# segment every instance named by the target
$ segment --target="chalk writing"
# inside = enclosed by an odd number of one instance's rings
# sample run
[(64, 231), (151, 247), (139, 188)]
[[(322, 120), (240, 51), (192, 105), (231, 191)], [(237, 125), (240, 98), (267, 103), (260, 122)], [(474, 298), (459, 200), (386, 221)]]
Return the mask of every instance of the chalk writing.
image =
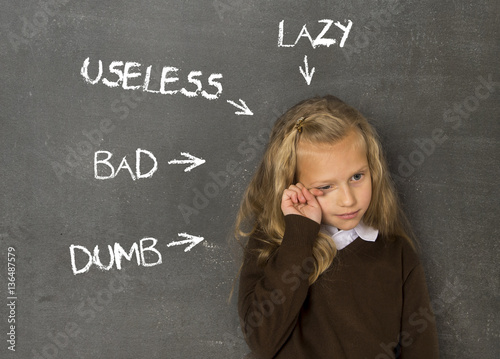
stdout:
[[(157, 241), (155, 238), (150, 237), (148, 238), (144, 238), (139, 241), (139, 246), (137, 243), (133, 243), (128, 253), (125, 251), (119, 243), (114, 243), (114, 246), (108, 245), (109, 258), (109, 262), (106, 266), (101, 262), (99, 246), (97, 244), (92, 253), (84, 246), (78, 245), (70, 245), (71, 265), (74, 275), (88, 272), (91, 266), (94, 265), (104, 271), (109, 271), (116, 263), (116, 267), (119, 271), (122, 267), (122, 257), (131, 262), (134, 255), (138, 266), (151, 267), (162, 263), (162, 257), (160, 252), (155, 248)], [(86, 256), (86, 262), (84, 266), (77, 267), (77, 251)], [(145, 256), (145, 252), (151, 252), (157, 255), (156, 261), (148, 261)], [(146, 247), (145, 243), (149, 241), (153, 243), (147, 246)]]
[(309, 73), (309, 67), (307, 58), (307, 54), (304, 58), (304, 68), (303, 70), (301, 66), (299, 66), (299, 69), (301, 73), (306, 81), (307, 85), (310, 85), (311, 81), (315, 71), (315, 70), (314, 66)]
[(205, 163), (206, 162), (204, 159), (198, 158), (188, 153), (182, 151), (181, 155), (186, 157), (189, 159), (185, 160), (172, 160), (167, 163), (170, 164), (190, 164), (192, 165), (188, 167), (183, 171), (188, 172), (192, 170), (192, 169)]
[[(139, 244), (133, 243), (128, 252), (118, 243), (114, 243), (114, 246), (108, 245), (108, 253), (107, 257), (109, 257), (107, 264), (103, 264), (101, 257), (99, 245), (95, 246), (92, 253), (86, 246), (71, 244), (69, 248), (71, 260), (71, 267), (74, 275), (80, 274), (88, 272), (93, 265), (103, 271), (108, 271), (115, 266), (117, 270), (122, 270), (122, 259), (132, 262), (134, 258), (138, 266), (151, 267), (162, 264), (162, 256), (159, 250), (156, 249), (157, 239), (150, 237), (140, 239)], [(175, 241), (167, 244), (167, 247), (189, 244), (184, 250), (186, 252), (190, 251), (193, 247), (202, 242), (205, 238), (184, 233), (179, 233), (178, 235), (187, 239), (179, 241)]]
[(91, 79), (89, 72), (90, 58), (86, 58), (80, 72), (85, 81), (93, 86), (99, 82), (111, 88), (121, 87), (126, 90), (140, 90), (146, 92), (167, 95), (173, 95), (179, 93), (187, 97), (197, 97), (201, 95), (204, 99), (213, 100), (218, 99), (224, 89), (220, 81), (224, 76), (219, 73), (213, 73), (209, 75), (206, 81), (209, 87), (213, 87), (210, 92), (206, 91), (204, 84), (200, 78), (203, 76), (202, 71), (192, 71), (187, 74), (187, 85), (179, 89), (179, 83), (180, 79), (177, 74), (181, 71), (179, 68), (171, 66), (164, 66), (162, 69), (158, 89), (150, 89), (151, 79), (152, 65), (148, 66), (144, 71), (141, 70), (142, 64), (135, 62), (112, 61), (108, 67), (108, 73), (104, 78), (103, 61), (98, 59), (98, 66), (97, 75)]
[(176, 246), (185, 244), (189, 244), (189, 246), (185, 248), (185, 252), (189, 251), (195, 246), (204, 240), (204, 238), (203, 237), (193, 236), (186, 233), (180, 233), (177, 235), (187, 238), (186, 240), (176, 241), (172, 242), (167, 245), (167, 247)]
[(237, 103), (230, 100), (227, 100), (228, 104), (229, 103), (240, 110), (240, 111), (235, 112), (236, 115), (253, 115), (253, 113), (246, 104), (243, 100), (239, 99), (240, 103), (240, 104)]
[[(321, 32), (317, 35), (315, 39), (312, 38), (307, 28), (306, 24), (304, 24), (296, 39), (294, 43), (284, 44), (284, 28), (285, 20), (282, 20), (279, 24), (278, 47), (294, 47), (303, 37), (308, 38), (310, 42), (312, 47), (315, 48), (319, 46), (324, 46), (329, 47), (337, 43), (337, 40), (333, 38), (326, 38), (324, 37), (329, 30), (334, 20), (326, 19), (318, 20), (318, 23), (323, 23), (325, 24)], [(343, 25), (339, 22), (335, 22), (334, 25), (344, 32), (339, 44), (339, 47), (343, 47), (348, 37), (350, 31), (352, 27), (352, 21), (347, 19), (347, 25)]]
[[(112, 153), (108, 151), (101, 150), (95, 152), (94, 159), (94, 178), (101, 180), (110, 179), (116, 177), (121, 170), (124, 169), (128, 170), (130, 175), (133, 180), (145, 178), (150, 178), (157, 171), (158, 165), (155, 156), (149, 151), (138, 148), (136, 151), (136, 167), (135, 176), (134, 174), (125, 156), (124, 156), (115, 172), (113, 165), (108, 161), (112, 158)], [(151, 169), (146, 173), (141, 173), (141, 162), (142, 154), (146, 155), (153, 161), (153, 165)], [(99, 174), (98, 167), (103, 167), (101, 166), (105, 166), (110, 169), (110, 173), (106, 175)], [(99, 159), (99, 157), (104, 154), (107, 158)]]

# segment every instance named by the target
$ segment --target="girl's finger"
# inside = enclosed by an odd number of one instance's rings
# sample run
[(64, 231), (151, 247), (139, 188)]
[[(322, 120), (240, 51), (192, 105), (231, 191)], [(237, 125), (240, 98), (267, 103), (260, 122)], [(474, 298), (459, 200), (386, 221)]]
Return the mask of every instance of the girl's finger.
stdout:
[(287, 198), (291, 200), (293, 202), (291, 203), (296, 203), (296, 196), (294, 191), (286, 190), (285, 191), (285, 199)]
[(298, 195), (297, 191), (289, 189), (284, 190), (283, 199), (289, 199), (294, 203), (298, 203)]
[(297, 199), (298, 202), (304, 203), (306, 202), (306, 198), (303, 196), (302, 189), (304, 187), (302, 184), (298, 183), (297, 185), (293, 185), (293, 184), (289, 186), (289, 190), (290, 190), (294, 191), (297, 195), (296, 199)]
[(316, 197), (321, 196), (325, 195), (324, 194), (324, 192), (319, 189), (315, 188), (311, 188), (309, 191), (312, 195)]
[(307, 201), (311, 202), (315, 201), (315, 197), (307, 188), (303, 187), (301, 191), (303, 195), (307, 200)]
[(301, 183), (300, 182), (296, 184), (297, 187), (300, 191), (301, 197), (302, 197), (304, 202), (307, 201), (306, 197), (304, 196), (304, 192), (303, 192), (306, 187)]
[(315, 198), (318, 196), (322, 196), (323, 194), (324, 193), (320, 190), (315, 188), (310, 189), (304, 188), (303, 187), (302, 192), (307, 201), (313, 203), (317, 203), (317, 199)]
[(301, 191), (301, 195), (303, 195), (305, 200), (307, 201), (307, 200), (304, 194), (305, 193), (307, 193), (303, 191), (306, 190), (304, 191), (308, 191), (306, 187), (306, 186), (299, 182), (298, 184), (297, 182), (298, 189), (299, 187)]

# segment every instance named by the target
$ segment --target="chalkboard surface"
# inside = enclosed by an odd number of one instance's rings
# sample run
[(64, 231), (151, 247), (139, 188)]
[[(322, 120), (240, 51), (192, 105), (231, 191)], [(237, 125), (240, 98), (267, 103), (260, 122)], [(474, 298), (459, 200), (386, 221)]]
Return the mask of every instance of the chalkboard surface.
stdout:
[(1, 358), (244, 358), (249, 351), (240, 333), (235, 301), (227, 301), (240, 262), (238, 247), (231, 238), (232, 226), (243, 191), (257, 165), (273, 122), (283, 111), (300, 100), (317, 95), (334, 94), (360, 110), (371, 120), (381, 137), (394, 179), (421, 246), (421, 255), (436, 316), (442, 358), (500, 358), (500, 288), (498, 227), (500, 58), (498, 34), (499, 2), (491, 0), (469, 1), (229, 1), (95, 1), (43, 0), (39, 1), (1, 1), (1, 127), (0, 320)]

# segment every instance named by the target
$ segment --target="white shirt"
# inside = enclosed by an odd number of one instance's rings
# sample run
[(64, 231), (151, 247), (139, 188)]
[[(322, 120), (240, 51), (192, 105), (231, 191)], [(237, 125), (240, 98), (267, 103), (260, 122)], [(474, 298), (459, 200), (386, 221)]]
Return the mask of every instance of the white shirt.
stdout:
[(341, 250), (347, 246), (351, 243), (358, 237), (366, 241), (373, 242), (375, 241), (378, 235), (378, 230), (374, 228), (363, 223), (361, 220), (356, 227), (352, 229), (347, 231), (341, 230), (339, 231), (336, 227), (324, 224), (321, 225), (321, 231), (326, 234), (331, 236), (336, 246), (337, 250)]

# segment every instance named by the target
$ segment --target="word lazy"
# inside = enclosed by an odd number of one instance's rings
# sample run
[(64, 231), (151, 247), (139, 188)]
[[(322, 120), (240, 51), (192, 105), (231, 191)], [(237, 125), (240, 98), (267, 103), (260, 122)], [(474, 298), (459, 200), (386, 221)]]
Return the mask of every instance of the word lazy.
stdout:
[[(220, 80), (224, 77), (219, 73), (213, 73), (209, 75), (207, 80), (208, 86), (214, 87), (207, 92), (201, 79), (202, 71), (191, 71), (187, 76), (187, 84), (180, 89), (178, 83), (180, 79), (178, 76), (179, 68), (168, 66), (163, 66), (160, 78), (152, 81), (151, 80), (152, 65), (148, 66), (144, 72), (141, 70), (142, 64), (135, 62), (112, 61), (109, 65), (108, 70), (109, 74), (103, 77), (103, 63), (99, 59), (97, 74), (93, 79), (89, 76), (89, 68), (90, 60), (88, 57), (84, 62), (80, 73), (87, 83), (94, 85), (100, 81), (105, 85), (112, 88), (117, 87), (121, 87), (126, 90), (141, 90), (145, 92), (156, 93), (168, 95), (172, 95), (180, 93), (188, 97), (196, 97), (200, 95), (209, 100), (214, 100), (218, 98), (223, 90)], [(149, 88), (153, 82), (159, 82), (159, 88), (154, 89)]]
[[(319, 46), (324, 46), (329, 47), (332, 45), (337, 43), (337, 40), (333, 38), (324, 37), (331, 27), (333, 20), (325, 19), (321, 20), (318, 20), (318, 23), (323, 23), (325, 24), (321, 32), (317, 35), (315, 39), (312, 38), (308, 30), (306, 25), (304, 24), (295, 41), (293, 44), (283, 44), (284, 32), (284, 19), (279, 24), (278, 47), (294, 47), (299, 41), (303, 37), (307, 38), (310, 42), (312, 47), (315, 48)], [(343, 35), (338, 47), (343, 47), (347, 39), (350, 32), (352, 25), (352, 21), (348, 19), (346, 27), (339, 22), (333, 24), (343, 31)]]
[[(144, 150), (140, 148), (136, 150), (136, 169), (134, 175), (125, 155), (116, 170), (110, 161), (112, 156), (112, 152), (101, 150), (95, 152), (94, 159), (94, 177), (101, 180), (115, 178), (122, 169), (127, 170), (133, 180), (144, 178), (150, 178), (157, 170), (158, 166), (156, 158), (150, 151)], [(152, 166), (147, 173), (141, 173), (141, 159), (144, 154), (153, 162)], [(107, 175), (100, 174), (98, 167), (102, 167), (104, 166), (108, 173)], [(106, 158), (101, 158), (103, 154)]]

